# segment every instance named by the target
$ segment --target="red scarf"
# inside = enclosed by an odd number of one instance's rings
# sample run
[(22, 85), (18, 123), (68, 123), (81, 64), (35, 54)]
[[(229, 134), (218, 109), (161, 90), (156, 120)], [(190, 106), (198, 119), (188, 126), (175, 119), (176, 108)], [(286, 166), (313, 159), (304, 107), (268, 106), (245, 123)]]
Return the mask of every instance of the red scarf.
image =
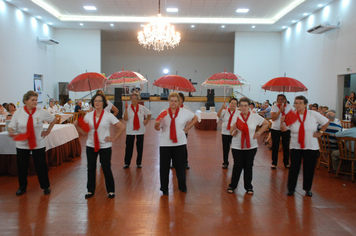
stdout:
[(100, 144), (97, 130), (100, 124), (102, 118), (105, 111), (103, 110), (102, 109), (100, 117), (97, 124), (96, 121), (96, 110), (94, 110), (94, 114), (93, 119), (95, 132), (94, 130), (94, 152), (98, 152), (100, 149)]
[(229, 108), (228, 111), (230, 115), (227, 126), (227, 130), (230, 130), (231, 126), (231, 124), (232, 118), (236, 110), (236, 108), (233, 112), (232, 114)]
[(305, 147), (305, 129), (304, 124), (306, 117), (307, 113), (307, 109), (306, 108), (303, 116), (303, 121), (301, 121), (300, 116), (298, 112), (299, 111), (296, 111), (297, 117), (300, 123), (300, 125), (298, 137), (298, 142), (303, 150)]
[(292, 124), (298, 120), (298, 115), (296, 113), (291, 110), (290, 110), (285, 117), (285, 124), (288, 126)]
[(83, 128), (83, 131), (87, 133), (88, 131), (89, 133), (90, 129), (89, 124), (85, 122), (82, 116), (79, 116), (78, 119), (78, 125), (82, 130)]
[(171, 117), (170, 132), (170, 139), (174, 142), (172, 143), (176, 143), (178, 142), (177, 137), (176, 130), (175, 119), (177, 118), (179, 111), (179, 107), (177, 107), (176, 112), (174, 117), (173, 118), (172, 110), (170, 108), (168, 109), (170, 117)]
[(183, 102), (180, 106), (182, 109), (184, 106)]
[(32, 113), (30, 114), (26, 106), (24, 108), (25, 111), (29, 116), (27, 123), (27, 129), (26, 133), (16, 135), (14, 138), (15, 141), (23, 141), (27, 139), (28, 139), (28, 142), (30, 150), (33, 150), (37, 146), (35, 133), (33, 123), (33, 117), (32, 115), (36, 112), (36, 108), (33, 108)]
[(139, 130), (140, 128), (140, 124), (138, 114), (139, 109), (139, 105), (137, 103), (136, 108), (136, 112), (133, 105), (131, 103), (131, 108), (134, 112), (135, 113), (134, 117), (133, 126), (133, 130)]
[(249, 148), (251, 147), (250, 142), (249, 129), (247, 123), (247, 121), (250, 115), (250, 111), (245, 119), (245, 117), (242, 113), (241, 116), (244, 122), (242, 122), (242, 120), (238, 118), (236, 124), (238, 129), (242, 131), (241, 138), (241, 149), (244, 149), (244, 144), (246, 139), (246, 147)]
[[(283, 110), (282, 115), (283, 116), (285, 116), (285, 109)], [(281, 106), (281, 105), (277, 104), (277, 105), (280, 110)], [(286, 104), (284, 104), (284, 108), (285, 108), (286, 108)]]

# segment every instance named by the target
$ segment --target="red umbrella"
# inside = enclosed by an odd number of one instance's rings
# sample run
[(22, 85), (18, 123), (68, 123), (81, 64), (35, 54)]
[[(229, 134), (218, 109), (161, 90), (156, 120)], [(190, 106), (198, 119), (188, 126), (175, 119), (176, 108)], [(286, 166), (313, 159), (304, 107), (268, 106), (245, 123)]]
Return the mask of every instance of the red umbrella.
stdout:
[(297, 80), (289, 77), (278, 77), (273, 79), (272, 79), (266, 83), (262, 86), (262, 89), (271, 91), (282, 92), (303, 92), (308, 90), (305, 86), (304, 84)]
[(187, 92), (196, 92), (196, 90), (192, 84), (189, 80), (183, 77), (176, 75), (166, 75), (161, 77), (153, 83), (153, 85), (158, 87), (175, 90)]
[(93, 72), (88, 72), (77, 76), (68, 84), (67, 89), (71, 91), (78, 92), (93, 91), (91, 90), (99, 89), (105, 87), (106, 82), (107, 80), (105, 76), (99, 73)]

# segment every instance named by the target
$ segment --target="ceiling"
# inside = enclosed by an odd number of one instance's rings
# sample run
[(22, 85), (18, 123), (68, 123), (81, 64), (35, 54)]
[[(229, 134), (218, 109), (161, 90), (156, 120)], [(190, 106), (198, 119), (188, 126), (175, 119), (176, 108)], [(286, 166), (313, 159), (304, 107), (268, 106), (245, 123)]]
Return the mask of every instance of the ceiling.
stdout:
[[(261, 31), (278, 32), (300, 20), (334, 1), (333, 0), (214, 0), (161, 0), (161, 13), (163, 17), (168, 17), (170, 22), (175, 26), (176, 31), (180, 32), (182, 38), (181, 41), (216, 42), (234, 42), (234, 31), (257, 32)], [(158, 0), (4, 0), (20, 9), (28, 8), (27, 13), (35, 17), (41, 16), (41, 20), (46, 23), (52, 23), (52, 27), (56, 28), (79, 29), (101, 29), (102, 40), (111, 40), (128, 41), (137, 40), (137, 33), (142, 29), (142, 25), (149, 22), (148, 17), (158, 16)], [(95, 6), (97, 11), (87, 11), (82, 7), (86, 5)], [(174, 7), (179, 9), (177, 13), (166, 12), (166, 7)], [(237, 8), (249, 8), (248, 13), (236, 13)], [(42, 6), (47, 6), (45, 10)], [(53, 14), (49, 13), (48, 8)]]

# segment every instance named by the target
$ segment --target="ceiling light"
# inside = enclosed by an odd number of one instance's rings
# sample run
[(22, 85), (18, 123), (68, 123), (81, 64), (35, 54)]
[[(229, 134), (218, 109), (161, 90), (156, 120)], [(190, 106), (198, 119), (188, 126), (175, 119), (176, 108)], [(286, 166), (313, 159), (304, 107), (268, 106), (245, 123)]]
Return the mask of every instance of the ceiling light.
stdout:
[(295, 23), (296, 21), (297, 20), (293, 20), (292, 23)]
[(139, 26), (144, 27), (144, 25), (142, 24)]
[(28, 11), (28, 9), (27, 8), (23, 8), (24, 11)]
[(225, 28), (225, 25), (222, 25), (221, 28)]
[(80, 26), (83, 26), (83, 23), (80, 23)]
[(246, 9), (240, 8), (235, 11), (238, 13), (246, 13), (250, 10), (248, 9)]
[(110, 24), (110, 26), (114, 26), (114, 24)]
[(32, 0), (32, 2), (33, 2), (47, 11), (53, 15), (58, 18), (60, 18), (60, 16), (62, 16), (59, 12), (54, 9), (53, 7), (46, 3), (41, 0)]
[(160, 13), (160, 0), (159, 0), (158, 4), (159, 8), (158, 17), (154, 18), (149, 24), (145, 25), (143, 31), (139, 32), (137, 37), (139, 44), (146, 48), (150, 49), (152, 45), (153, 50), (161, 51), (165, 49), (172, 49), (179, 45), (181, 38), (179, 33), (175, 31), (174, 26), (172, 26), (166, 22), (166, 18), (163, 18)]
[(165, 75), (168, 75), (169, 71), (168, 69), (164, 69), (163, 72)]
[(302, 14), (305, 16), (309, 14), (307, 13)]
[(41, 19), (43, 17), (39, 16), (36, 16), (36, 18)]
[(195, 28), (195, 25), (191, 25), (191, 28)]
[(53, 23), (51, 22), (47, 23), (50, 25), (53, 25)]
[(166, 8), (166, 11), (169, 12), (178, 12), (178, 8)]
[(286, 26), (281, 27), (284, 29), (288, 27)]
[(98, 9), (94, 6), (84, 6), (82, 7), (86, 10), (89, 10), (94, 11), (92, 10), (96, 10)]
[(255, 26), (252, 26), (252, 28), (255, 28)]
[(318, 4), (318, 7), (322, 7), (323, 5), (322, 4)]

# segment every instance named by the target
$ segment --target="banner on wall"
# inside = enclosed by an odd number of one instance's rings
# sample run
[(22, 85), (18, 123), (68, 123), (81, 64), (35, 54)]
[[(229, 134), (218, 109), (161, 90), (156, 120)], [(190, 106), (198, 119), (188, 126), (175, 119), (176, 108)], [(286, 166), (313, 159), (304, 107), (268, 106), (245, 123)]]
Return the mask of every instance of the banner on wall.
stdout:
[(37, 94), (38, 92), (38, 103), (42, 103), (43, 101), (43, 96), (42, 98), (43, 93), (43, 89), (42, 82), (43, 77), (42, 75), (34, 74), (34, 90)]

